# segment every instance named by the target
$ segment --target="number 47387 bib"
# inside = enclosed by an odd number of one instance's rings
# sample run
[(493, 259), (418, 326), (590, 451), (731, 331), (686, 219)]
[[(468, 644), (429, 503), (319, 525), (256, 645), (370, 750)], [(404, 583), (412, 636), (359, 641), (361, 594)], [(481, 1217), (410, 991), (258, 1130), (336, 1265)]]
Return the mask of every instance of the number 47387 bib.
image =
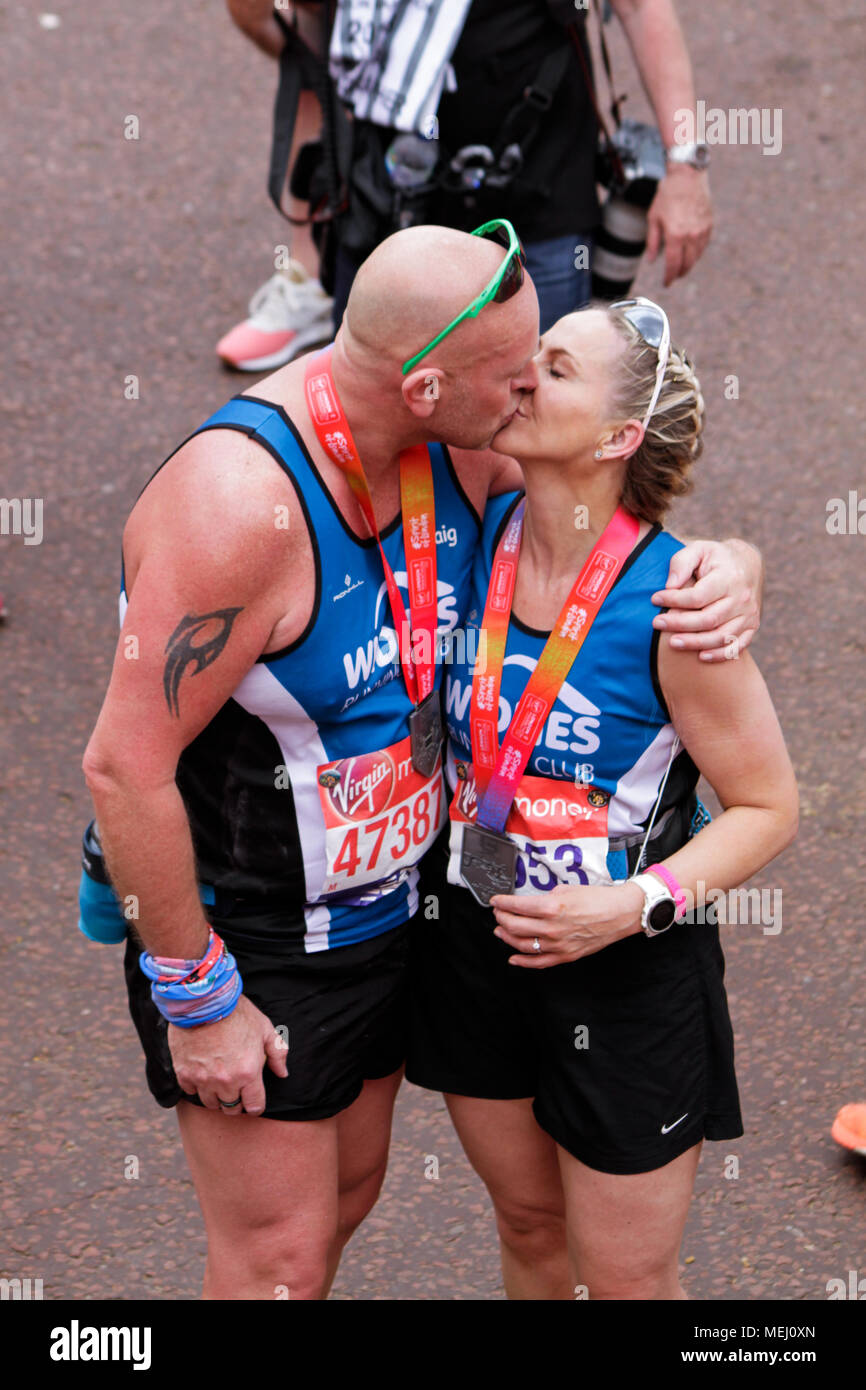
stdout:
[(342, 896), (361, 899), (371, 896), (371, 885), (377, 885), (374, 895), (398, 886), (432, 843), (445, 821), (445, 799), (440, 758), (431, 776), (424, 776), (413, 763), (411, 741), (408, 736), (389, 747), (320, 765), (315, 772), (325, 828), (325, 865), (318, 897)]

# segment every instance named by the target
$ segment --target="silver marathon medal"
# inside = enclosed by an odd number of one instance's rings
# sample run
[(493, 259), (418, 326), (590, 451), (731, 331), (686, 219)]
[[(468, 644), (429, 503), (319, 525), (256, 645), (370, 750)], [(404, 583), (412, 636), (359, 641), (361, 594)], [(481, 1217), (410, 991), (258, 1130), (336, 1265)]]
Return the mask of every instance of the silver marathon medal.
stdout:
[(409, 719), (412, 760), (414, 767), (423, 777), (429, 778), (433, 773), (440, 755), (443, 739), (443, 729), (439, 693), (434, 689), (415, 707)]
[(510, 894), (514, 893), (518, 847), (507, 836), (477, 824), (463, 826), (460, 872), (463, 881), (480, 904), (489, 908), (491, 898), (496, 894)]

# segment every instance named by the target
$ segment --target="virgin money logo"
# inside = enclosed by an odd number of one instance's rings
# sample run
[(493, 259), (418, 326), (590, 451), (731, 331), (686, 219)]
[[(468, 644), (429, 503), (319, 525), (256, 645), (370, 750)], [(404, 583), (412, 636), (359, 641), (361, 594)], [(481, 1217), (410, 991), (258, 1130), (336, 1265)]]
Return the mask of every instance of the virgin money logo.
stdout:
[(477, 811), (477, 792), (474, 777), (460, 782), (456, 798), (458, 811), (468, 820), (475, 820)]
[(431, 562), (427, 559), (412, 559), (410, 563), (412, 574), (413, 585), (419, 606), (424, 607), (429, 606), (433, 602), (432, 583), (433, 576)]
[(533, 746), (543, 722), (546, 710), (546, 703), (537, 696), (524, 695), (522, 708), (518, 709), (513, 730), (514, 737), (519, 742)]
[(615, 574), (618, 562), (615, 557), (605, 552), (600, 551), (595, 556), (592, 568), (578, 590), (580, 596), (592, 601), (596, 601), (600, 598)]
[(339, 420), (339, 414), (337, 410), (330, 389), (328, 374), (317, 374), (310, 379), (308, 393), (315, 417), (321, 425)]
[(507, 611), (511, 580), (514, 567), (512, 563), (506, 563), (499, 561), (494, 568), (491, 586), (490, 606), (492, 610), (502, 612)]
[(395, 782), (394, 764), (388, 752), (381, 750), (341, 760), (319, 774), (319, 784), (327, 791), (332, 807), (344, 821), (364, 821), (382, 812), (388, 806)]

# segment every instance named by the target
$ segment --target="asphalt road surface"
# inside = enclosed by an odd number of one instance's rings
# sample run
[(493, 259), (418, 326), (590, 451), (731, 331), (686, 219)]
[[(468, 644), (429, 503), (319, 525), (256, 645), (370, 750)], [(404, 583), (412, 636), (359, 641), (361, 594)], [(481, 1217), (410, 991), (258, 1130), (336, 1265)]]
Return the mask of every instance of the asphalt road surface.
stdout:
[[(4, 161), (2, 496), (44, 499), (42, 543), (0, 536), (0, 586), (10, 613), (0, 630), (0, 838), (3, 1103), (0, 1274), (43, 1278), (45, 1298), (195, 1299), (200, 1288), (205, 1236), (172, 1117), (151, 1103), (125, 1002), (118, 949), (89, 944), (75, 929), (80, 836), (91, 812), (79, 762), (107, 683), (115, 639), (120, 529), (137, 492), (161, 459), (227, 397), (252, 382), (223, 372), (212, 348), (268, 273), (285, 228), (265, 198), (273, 67), (234, 30), (219, 3), (165, 0), (57, 0), (58, 25), (45, 27), (35, 3), (2, 6), (0, 56), (7, 137)], [(680, 535), (744, 535), (763, 548), (767, 569), (764, 623), (754, 650), (776, 702), (802, 789), (800, 839), (757, 880), (776, 919), (724, 929), (746, 1135), (705, 1147), (683, 1248), (684, 1281), (692, 1299), (826, 1300), (828, 1280), (866, 1270), (866, 1162), (836, 1148), (828, 1130), (839, 1105), (866, 1096), (863, 922), (866, 644), (862, 620), (865, 535), (827, 533), (829, 499), (866, 498), (862, 436), (863, 254), (863, 23), (856, 0), (766, 0), (758, 7), (679, 3), (706, 105), (783, 111), (783, 148), (717, 147), (711, 172), (718, 224), (709, 252), (689, 279), (661, 293), (658, 267), (643, 266), (638, 289), (660, 296), (699, 367), (709, 419), (695, 495), (677, 507), (671, 523)], [(351, 1243), (332, 1294), (336, 1299), (503, 1299), (493, 1227), (482, 1188), (462, 1156), (440, 1099), (406, 1085), (400, 1094), (391, 1165), (381, 1202)], [(139, 140), (123, 138), (127, 116), (139, 117)], [(124, 398), (128, 377), (138, 377), (139, 399)]]

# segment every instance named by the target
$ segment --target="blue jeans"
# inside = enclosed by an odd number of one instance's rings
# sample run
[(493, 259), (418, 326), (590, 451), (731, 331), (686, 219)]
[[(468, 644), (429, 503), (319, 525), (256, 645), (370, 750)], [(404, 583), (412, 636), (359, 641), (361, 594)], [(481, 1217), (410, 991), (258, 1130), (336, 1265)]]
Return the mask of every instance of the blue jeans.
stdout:
[[(525, 243), (526, 265), (538, 294), (540, 313), (540, 332), (544, 333), (561, 317), (586, 305), (591, 298), (591, 275), (589, 267), (576, 269), (575, 260), (591, 260), (592, 238), (579, 232), (551, 239)], [(353, 279), (358, 267), (342, 247), (338, 247), (336, 261), (336, 282), (334, 292), (334, 332), (339, 327)], [(580, 258), (578, 251), (581, 246), (587, 247), (586, 254)]]
[[(534, 283), (539, 300), (540, 318), (540, 333), (545, 333), (560, 317), (585, 306), (591, 298), (591, 272), (589, 266), (592, 250), (592, 238), (586, 234), (575, 233), (547, 240), (525, 243), (526, 267)], [(575, 268), (575, 260), (588, 262), (585, 267)], [(578, 255), (581, 247), (587, 247), (585, 255)]]

